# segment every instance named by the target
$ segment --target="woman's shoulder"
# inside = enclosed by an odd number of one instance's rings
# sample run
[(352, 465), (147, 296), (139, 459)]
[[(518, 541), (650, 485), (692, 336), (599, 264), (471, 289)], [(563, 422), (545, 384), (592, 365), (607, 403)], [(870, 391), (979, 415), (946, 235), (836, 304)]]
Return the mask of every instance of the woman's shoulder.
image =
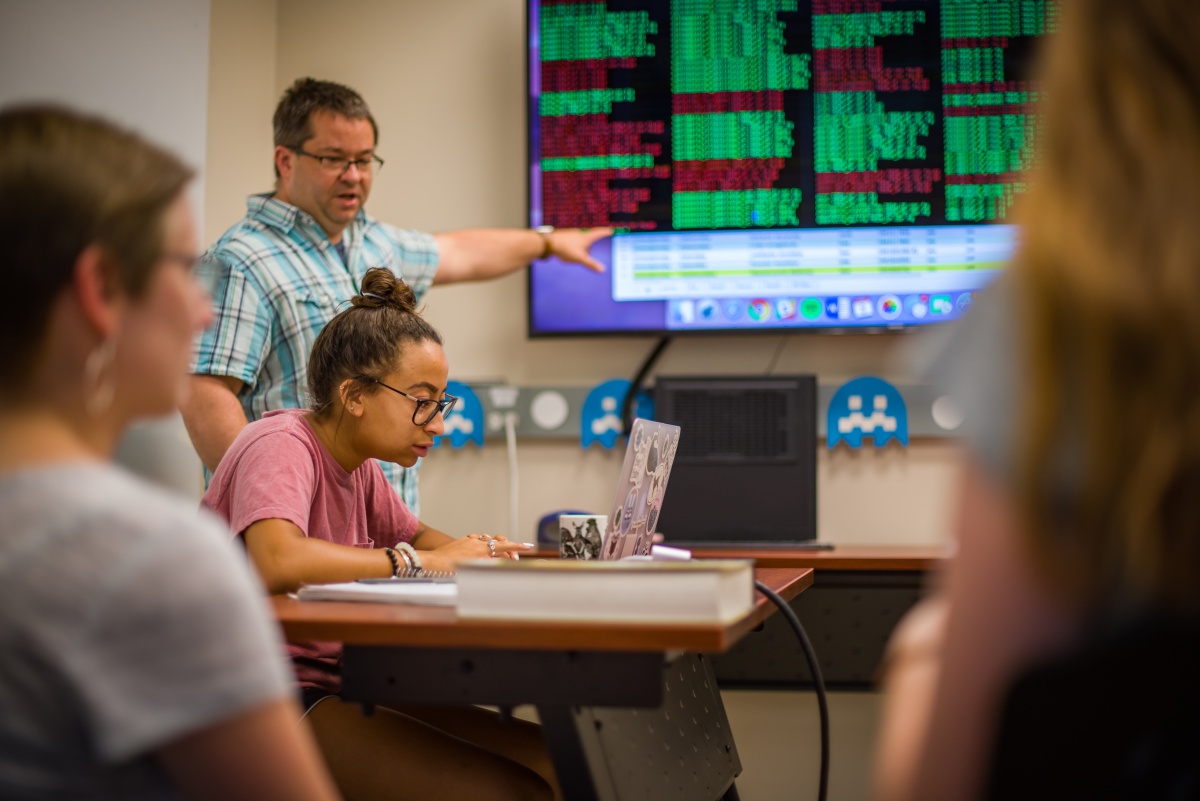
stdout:
[(27, 596), (49, 593), (43, 600), (52, 607), (72, 597), (91, 610), (105, 598), (123, 597), (132, 591), (136, 597), (145, 575), (161, 575), (169, 585), (172, 575), (193, 574), (217, 580), (235, 570), (236, 554), (229, 546), (229, 532), (216, 516), (197, 508), (196, 501), (157, 486), (108, 463), (49, 466), (0, 477), (0, 504), (5, 510), (6, 537), (0, 539), (0, 569), (5, 582), (23, 586)]
[(274, 435), (283, 435), (307, 440), (313, 437), (311, 429), (305, 421), (308, 411), (301, 409), (281, 409), (266, 412), (262, 417), (247, 424), (239, 436), (245, 434), (252, 438), (259, 438)]
[(261, 418), (246, 425), (231, 445), (226, 458), (238, 459), (247, 452), (276, 454), (307, 453), (318, 459), (321, 447), (314, 433), (304, 419), (307, 411), (294, 409), (270, 411)]
[(102, 527), (110, 530), (113, 537), (140, 537), (165, 529), (180, 537), (211, 534), (214, 529), (220, 530), (220, 523), (206, 514), (198, 514), (194, 500), (154, 484), (119, 467), (105, 463), (80, 463), (48, 466), (9, 475), (0, 479), (0, 504), (5, 508), (9, 523), (19, 523), (19, 529), (71, 529), (83, 533)]
[(41, 504), (45, 513), (80, 511), (96, 512), (110, 509), (115, 512), (138, 513), (144, 504), (159, 511), (188, 508), (186, 498), (114, 464), (99, 461), (77, 462), (52, 464), (20, 470), (0, 477), (0, 497), (7, 496), (6, 502), (34, 506)]

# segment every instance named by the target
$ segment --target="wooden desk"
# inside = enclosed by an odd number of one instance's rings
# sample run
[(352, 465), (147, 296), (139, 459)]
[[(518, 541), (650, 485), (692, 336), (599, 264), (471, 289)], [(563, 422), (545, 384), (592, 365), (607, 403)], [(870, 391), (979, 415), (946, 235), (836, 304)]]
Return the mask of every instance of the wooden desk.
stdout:
[[(271, 599), (276, 616), (288, 638), (336, 640), (345, 643), (342, 695), (363, 703), (535, 705), (565, 798), (571, 801), (611, 801), (632, 797), (681, 801), (728, 796), (742, 767), (707, 654), (725, 651), (775, 611), (760, 594), (750, 616), (733, 624), (581, 623), (458, 620), (452, 608), (364, 603), (302, 602), (282, 596)], [(813, 582), (813, 570), (805, 568), (757, 568), (755, 577), (786, 599), (792, 600)]]
[(927, 571), (940, 567), (950, 555), (949, 547), (929, 546), (881, 546), (839, 545), (830, 550), (743, 547), (731, 548), (699, 547), (692, 549), (696, 558), (753, 558), (759, 567), (789, 567), (812, 568), (818, 571), (830, 570), (875, 572), (880, 571)]
[[(813, 587), (790, 604), (805, 626), (817, 652), (825, 682), (831, 689), (864, 690), (873, 688), (885, 646), (896, 623), (924, 593), (928, 574), (940, 568), (950, 556), (949, 547), (838, 545), (830, 551), (799, 548), (697, 547), (691, 549), (697, 558), (753, 558), (759, 568), (812, 568), (815, 572)], [(811, 687), (811, 675), (784, 620), (780, 616), (766, 621), (764, 627), (713, 660), (717, 678), (725, 687), (797, 689)], [(555, 557), (558, 553), (544, 550), (542, 556)]]
[[(706, 653), (723, 652), (766, 619), (775, 609), (762, 595), (757, 596), (754, 611), (746, 618), (733, 624), (577, 623), (530, 621), (460, 620), (452, 607), (342, 602), (302, 602), (287, 596), (273, 596), (271, 600), (276, 618), (289, 638), (299, 640), (330, 640), (357, 645), (392, 645), (401, 646), (610, 651), (688, 651)], [(813, 583), (813, 570), (783, 566), (756, 569), (755, 577), (788, 601)]]
[[(697, 558), (753, 558), (759, 567), (813, 568), (815, 573), (812, 589), (790, 603), (813, 642), (826, 684), (832, 689), (863, 690), (873, 689), (884, 650), (895, 625), (924, 593), (929, 573), (938, 570), (949, 558), (950, 548), (926, 546), (838, 546), (831, 550), (767, 548), (694, 548)], [(733, 649), (714, 658), (714, 671), (723, 687), (798, 689), (811, 687), (811, 675), (794, 642), (791, 632), (781, 617), (766, 621), (763, 630), (743, 639)]]
[[(698, 546), (689, 548), (696, 558), (753, 558), (759, 568), (811, 568), (815, 570), (886, 571), (926, 571), (938, 568), (950, 555), (949, 547), (933, 546), (905, 546), (839, 545), (829, 550), (817, 550), (801, 548), (721, 547)], [(537, 558), (558, 558), (558, 551), (539, 549), (531, 554)]]

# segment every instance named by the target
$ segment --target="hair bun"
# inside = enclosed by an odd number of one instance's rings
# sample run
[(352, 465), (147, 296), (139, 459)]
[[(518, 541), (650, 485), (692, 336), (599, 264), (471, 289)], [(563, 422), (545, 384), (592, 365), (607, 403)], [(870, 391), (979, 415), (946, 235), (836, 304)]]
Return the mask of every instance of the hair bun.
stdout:
[(355, 306), (373, 308), (391, 305), (405, 312), (415, 313), (416, 298), (412, 289), (402, 280), (398, 278), (387, 268), (372, 268), (366, 272), (362, 280), (359, 294), (352, 298), (351, 303)]

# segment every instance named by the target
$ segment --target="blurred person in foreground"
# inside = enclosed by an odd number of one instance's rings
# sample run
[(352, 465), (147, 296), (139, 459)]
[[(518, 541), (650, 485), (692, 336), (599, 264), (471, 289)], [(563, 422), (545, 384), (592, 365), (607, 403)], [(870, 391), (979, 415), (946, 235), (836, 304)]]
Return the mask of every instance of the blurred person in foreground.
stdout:
[(1044, 54), (1039, 154), (1026, 194), (1018, 202), (1021, 241), (1011, 268), (976, 306), (941, 359), (968, 422), (968, 454), (956, 515), (957, 552), (939, 591), (901, 623), (890, 648), (876, 785), (880, 799), (924, 801), (977, 798), (983, 794), (1005, 692), (1025, 670), (1129, 619), (1168, 617), (1195, 620), (1200, 609), (1200, 315), (1200, 83), (1200, 11), (1192, 0), (1072, 0), (1062, 3), (1060, 25)]
[(192, 213), (183, 193), (193, 173), (167, 152), (99, 120), (54, 107), (23, 107), (0, 111), (0, 266), (9, 301), (0, 321), (0, 705), (0, 797), (7, 799), (333, 799), (338, 797), (307, 729), (301, 727), (278, 632), (268, 617), (260, 586), (218, 520), (122, 471), (109, 462), (117, 442), (130, 421), (175, 410), (186, 387), (191, 338), (211, 320), (210, 306), (191, 275), (197, 249)]

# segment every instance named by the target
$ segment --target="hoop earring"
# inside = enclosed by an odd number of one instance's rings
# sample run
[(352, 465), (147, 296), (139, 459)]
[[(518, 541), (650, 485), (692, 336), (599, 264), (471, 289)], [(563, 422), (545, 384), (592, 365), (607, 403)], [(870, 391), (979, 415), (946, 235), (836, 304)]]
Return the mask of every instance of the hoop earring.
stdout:
[(117, 346), (116, 337), (110, 337), (93, 349), (85, 361), (83, 380), (83, 392), (86, 411), (93, 417), (99, 417), (110, 409), (115, 396), (116, 380), (113, 368)]

